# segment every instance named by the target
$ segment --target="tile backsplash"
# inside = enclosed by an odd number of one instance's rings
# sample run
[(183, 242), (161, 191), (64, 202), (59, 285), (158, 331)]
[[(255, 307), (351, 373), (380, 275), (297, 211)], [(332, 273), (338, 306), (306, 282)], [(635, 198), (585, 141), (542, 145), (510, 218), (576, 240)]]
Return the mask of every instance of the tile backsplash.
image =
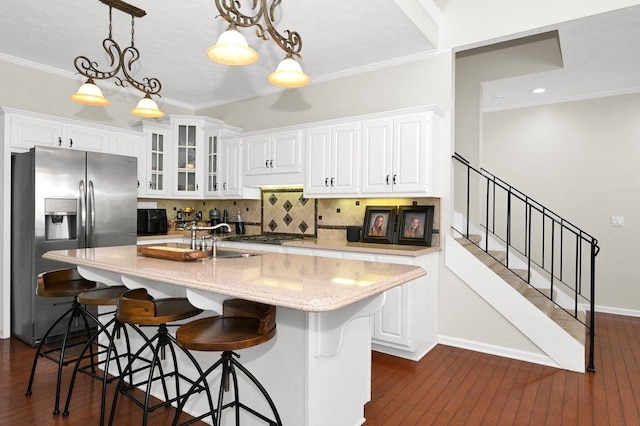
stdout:
[[(247, 234), (278, 233), (301, 234), (331, 240), (345, 240), (346, 226), (363, 226), (366, 206), (396, 206), (429, 205), (435, 206), (434, 229), (439, 229), (440, 219), (440, 198), (377, 198), (305, 199), (302, 195), (302, 189), (263, 189), (261, 200), (174, 200), (164, 199), (150, 200), (144, 199), (139, 201), (155, 201), (158, 207), (167, 209), (168, 220), (175, 220), (177, 211), (190, 206), (195, 211), (183, 219), (196, 220), (196, 212), (202, 212), (202, 221), (209, 221), (209, 210), (217, 208), (221, 213), (227, 209), (230, 221), (234, 221), (236, 213), (239, 209), (246, 223)], [(439, 234), (435, 233), (432, 239), (432, 246), (439, 246)]]

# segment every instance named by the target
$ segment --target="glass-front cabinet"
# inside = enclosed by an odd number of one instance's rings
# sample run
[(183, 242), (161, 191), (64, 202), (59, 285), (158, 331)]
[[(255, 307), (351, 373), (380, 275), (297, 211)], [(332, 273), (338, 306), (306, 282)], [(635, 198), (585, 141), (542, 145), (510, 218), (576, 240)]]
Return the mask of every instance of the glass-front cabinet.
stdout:
[(141, 127), (144, 133), (145, 137), (143, 148), (138, 158), (139, 177), (138, 196), (143, 197), (163, 197), (168, 195), (170, 184), (170, 176), (167, 170), (169, 165), (171, 131), (169, 126), (153, 123), (142, 123)]
[(200, 183), (198, 178), (199, 166), (200, 145), (198, 136), (199, 130), (197, 125), (185, 123), (179, 124), (175, 127), (176, 136), (175, 141), (175, 174), (174, 195), (197, 195), (201, 193), (200, 188)]
[(205, 168), (205, 196), (220, 196), (220, 182), (221, 174), (220, 167), (219, 130), (205, 130), (205, 149), (206, 153)]

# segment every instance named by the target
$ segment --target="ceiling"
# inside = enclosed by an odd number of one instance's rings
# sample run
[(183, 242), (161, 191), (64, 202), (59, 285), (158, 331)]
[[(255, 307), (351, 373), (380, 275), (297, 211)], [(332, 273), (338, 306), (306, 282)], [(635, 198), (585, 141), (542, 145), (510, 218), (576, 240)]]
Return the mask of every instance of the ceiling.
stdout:
[[(134, 78), (157, 77), (162, 83), (162, 101), (197, 109), (261, 95), (279, 90), (267, 82), (267, 77), (284, 57), (284, 53), (272, 40), (262, 41), (255, 36), (255, 29), (241, 29), (250, 44), (261, 56), (256, 63), (245, 67), (230, 67), (214, 63), (207, 58), (206, 52), (228, 25), (218, 14), (214, 0), (126, 0), (131, 4), (146, 11), (146, 16), (135, 20), (135, 44), (141, 55)], [(390, 63), (433, 50), (434, 46), (393, 0), (351, 0), (293, 1), (282, 1), (277, 13), (276, 28), (282, 33), (288, 29), (299, 32), (303, 41), (301, 63), (304, 71), (316, 82)], [(52, 0), (42, 1), (2, 0), (0, 19), (0, 60), (17, 58), (72, 75), (76, 72), (73, 63), (75, 56), (83, 55), (98, 63), (100, 69), (107, 69), (108, 61), (101, 42), (108, 36), (108, 6), (96, 0)], [(131, 16), (113, 9), (113, 37), (123, 49), (131, 43)], [(251, 3), (245, 0), (242, 7), (248, 15)]]
[[(247, 67), (229, 67), (210, 62), (205, 53), (226, 27), (226, 23), (218, 14), (213, 0), (128, 0), (134, 6), (144, 9), (148, 15), (135, 20), (135, 45), (142, 55), (134, 68), (135, 78), (156, 77), (162, 82), (162, 102), (198, 109), (280, 91), (265, 80), (284, 55), (274, 42), (258, 40), (252, 29), (242, 29), (251, 46), (260, 54), (259, 62)], [(435, 51), (434, 45), (399, 6), (407, 1), (391, 0), (350, 0), (296, 1), (283, 1), (278, 10), (276, 28), (282, 32), (287, 29), (299, 31), (303, 41), (301, 65), (315, 83), (413, 60)], [(488, 111), (609, 94), (637, 92), (640, 88), (640, 5), (532, 31), (524, 35), (558, 29), (564, 67), (547, 71), (483, 83), (483, 107)], [(0, 19), (0, 59), (35, 67), (81, 80), (75, 73), (73, 59), (80, 55), (88, 56), (104, 69), (109, 62), (102, 48), (102, 40), (108, 36), (108, 7), (97, 0), (54, 0), (42, 1), (2, 0)], [(123, 47), (130, 43), (130, 16), (113, 9), (113, 38)], [(533, 95), (529, 90), (544, 86), (547, 90), (543, 95)], [(432, 3), (445, 11), (446, 22), (446, 0), (437, 0)]]

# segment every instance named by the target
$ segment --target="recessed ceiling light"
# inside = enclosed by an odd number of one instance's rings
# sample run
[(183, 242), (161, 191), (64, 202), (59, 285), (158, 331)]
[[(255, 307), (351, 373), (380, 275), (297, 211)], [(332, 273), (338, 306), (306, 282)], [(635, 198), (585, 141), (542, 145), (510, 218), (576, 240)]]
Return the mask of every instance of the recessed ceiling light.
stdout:
[(545, 92), (547, 90), (544, 88), (537, 88), (532, 90), (532, 93), (536, 94), (540, 94)]

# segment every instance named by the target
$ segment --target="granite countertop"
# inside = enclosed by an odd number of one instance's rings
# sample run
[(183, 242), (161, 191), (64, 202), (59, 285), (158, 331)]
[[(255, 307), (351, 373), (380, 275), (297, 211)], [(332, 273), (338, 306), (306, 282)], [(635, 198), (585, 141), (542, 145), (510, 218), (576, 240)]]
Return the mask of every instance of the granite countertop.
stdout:
[(321, 312), (335, 310), (377, 294), (420, 277), (427, 273), (423, 268), (416, 266), (278, 253), (264, 253), (246, 258), (210, 259), (185, 262), (158, 259), (140, 256), (135, 245), (125, 246), (50, 251), (44, 254), (44, 258), (86, 267), (212, 292), (309, 312)]
[(299, 240), (287, 241), (283, 243), (284, 246), (295, 247), (331, 250), (358, 252), (376, 254), (382, 254), (408, 256), (412, 256), (416, 257), (440, 251), (440, 247), (420, 246), (392, 244), (388, 244), (327, 240), (307, 239)]
[[(316, 249), (357, 252), (375, 254), (380, 254), (406, 256), (416, 257), (440, 251), (440, 247), (421, 246), (356, 242), (308, 238), (283, 242), (283, 246)], [(138, 242), (163, 239), (173, 239), (190, 238), (190, 231), (178, 230), (173, 230), (164, 235), (138, 236)], [(199, 231), (197, 236), (206, 235), (206, 231)], [(243, 244), (240, 242), (235, 242), (235, 244)]]

